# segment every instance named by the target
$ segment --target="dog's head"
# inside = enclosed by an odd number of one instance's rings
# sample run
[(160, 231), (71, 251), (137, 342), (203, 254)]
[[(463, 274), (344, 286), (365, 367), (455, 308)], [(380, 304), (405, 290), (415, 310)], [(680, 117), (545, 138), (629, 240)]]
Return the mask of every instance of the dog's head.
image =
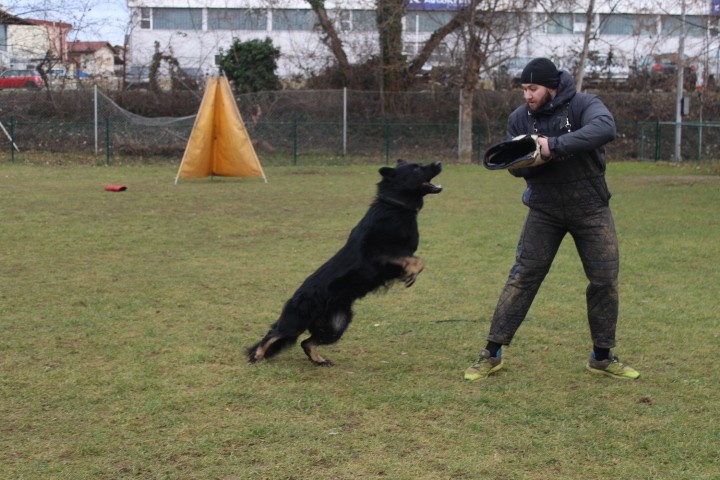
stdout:
[(442, 192), (442, 186), (431, 183), (431, 180), (439, 174), (442, 170), (441, 162), (436, 162), (426, 165), (415, 163), (409, 163), (403, 160), (398, 160), (395, 168), (387, 167), (380, 168), (379, 172), (382, 176), (382, 180), (378, 185), (380, 194), (398, 194), (405, 198), (410, 197), (421, 197), (428, 194), (436, 194)]

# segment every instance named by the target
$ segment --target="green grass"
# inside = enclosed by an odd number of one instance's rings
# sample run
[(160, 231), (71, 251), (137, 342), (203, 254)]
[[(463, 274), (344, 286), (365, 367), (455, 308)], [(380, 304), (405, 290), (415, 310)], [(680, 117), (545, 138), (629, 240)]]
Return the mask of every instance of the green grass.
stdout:
[[(515, 244), (526, 210), (520, 202), (524, 182), (474, 166), (447, 166), (439, 178), (446, 191), (429, 199), (420, 215), (421, 243), (418, 252), (428, 264), (415, 286), (406, 290), (400, 285), (357, 302), (355, 320), (340, 343), (320, 350), (338, 365), (334, 368), (315, 368), (296, 346), (270, 361), (252, 367), (245, 362), (244, 348), (260, 338), (300, 282), (338, 249), (373, 197), (378, 166), (266, 168), (270, 183), (255, 179), (197, 180), (173, 185), (175, 167), (32, 166), (1, 164), (0, 170), (0, 478), (6, 479), (445, 479), (568, 479), (591, 478), (646, 479), (717, 479), (720, 401), (717, 315), (720, 179), (706, 170), (637, 163), (611, 164), (608, 177), (621, 246), (621, 308), (617, 353), (643, 375), (633, 383), (593, 377), (583, 370), (590, 347), (584, 304), (585, 279), (571, 240), (566, 241), (513, 345), (505, 350), (506, 369), (486, 383), (464, 383), (461, 375), (483, 345), (492, 311), (513, 260)], [(105, 184), (126, 183), (126, 193), (104, 192)]]

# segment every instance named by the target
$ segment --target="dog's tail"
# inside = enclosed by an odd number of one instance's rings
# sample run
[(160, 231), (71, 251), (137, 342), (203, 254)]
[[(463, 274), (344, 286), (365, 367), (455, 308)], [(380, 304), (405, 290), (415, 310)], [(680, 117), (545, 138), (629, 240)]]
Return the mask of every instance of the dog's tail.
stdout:
[(283, 336), (272, 330), (259, 342), (247, 349), (248, 361), (251, 363), (255, 363), (263, 359), (267, 359), (273, 357), (283, 349), (296, 343), (298, 336)]

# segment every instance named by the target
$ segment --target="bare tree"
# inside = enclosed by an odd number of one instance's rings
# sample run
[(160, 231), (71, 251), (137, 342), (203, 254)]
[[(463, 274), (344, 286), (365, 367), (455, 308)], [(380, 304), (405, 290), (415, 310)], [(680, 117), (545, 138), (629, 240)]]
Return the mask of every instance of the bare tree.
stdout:
[(582, 91), (586, 60), (588, 55), (590, 41), (593, 36), (592, 33), (593, 21), (595, 13), (594, 6), (595, 8), (595, 0), (589, 0), (586, 12), (585, 31), (584, 29), (582, 49), (580, 53), (575, 81), (577, 90)]
[[(498, 63), (508, 56), (504, 49), (532, 26), (532, 20), (526, 12), (535, 4), (536, 0), (513, 0), (509, 1), (491, 0), (472, 0), (463, 8), (457, 10), (450, 18), (431, 33), (412, 58), (407, 59), (403, 54), (402, 21), (406, 4), (404, 0), (377, 0), (377, 20), (382, 81), (381, 88), (385, 91), (404, 90), (411, 86), (438, 47), (445, 42), (459, 45), (463, 55), (461, 79), (460, 104), (459, 161), (464, 162), (472, 161), (472, 150), (473, 100), (481, 70), (488, 70), (493, 63), (492, 58)], [(354, 84), (353, 72), (341, 38), (325, 9), (324, 0), (307, 0), (317, 15), (323, 34), (323, 40), (330, 49), (349, 86)]]
[(308, 2), (317, 16), (324, 35), (322, 41), (328, 46), (337, 62), (339, 67), (349, 86), (355, 86), (355, 79), (353, 70), (346, 53), (341, 39), (326, 9), (324, 0), (308, 0)]

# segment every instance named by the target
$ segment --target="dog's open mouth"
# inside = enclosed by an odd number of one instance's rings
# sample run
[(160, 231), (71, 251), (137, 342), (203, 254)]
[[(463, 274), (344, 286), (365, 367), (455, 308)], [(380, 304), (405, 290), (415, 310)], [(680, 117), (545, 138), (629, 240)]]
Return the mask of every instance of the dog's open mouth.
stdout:
[(429, 181), (440, 174), (442, 170), (442, 163), (438, 161), (434, 162), (427, 167), (432, 173), (423, 184), (423, 188), (427, 194), (436, 194), (441, 192), (443, 188), (442, 185), (435, 185)]
[(424, 190), (429, 194), (435, 194), (440, 193), (443, 189), (442, 185), (436, 185), (432, 183), (428, 182), (424, 182), (426, 183), (423, 183)]

